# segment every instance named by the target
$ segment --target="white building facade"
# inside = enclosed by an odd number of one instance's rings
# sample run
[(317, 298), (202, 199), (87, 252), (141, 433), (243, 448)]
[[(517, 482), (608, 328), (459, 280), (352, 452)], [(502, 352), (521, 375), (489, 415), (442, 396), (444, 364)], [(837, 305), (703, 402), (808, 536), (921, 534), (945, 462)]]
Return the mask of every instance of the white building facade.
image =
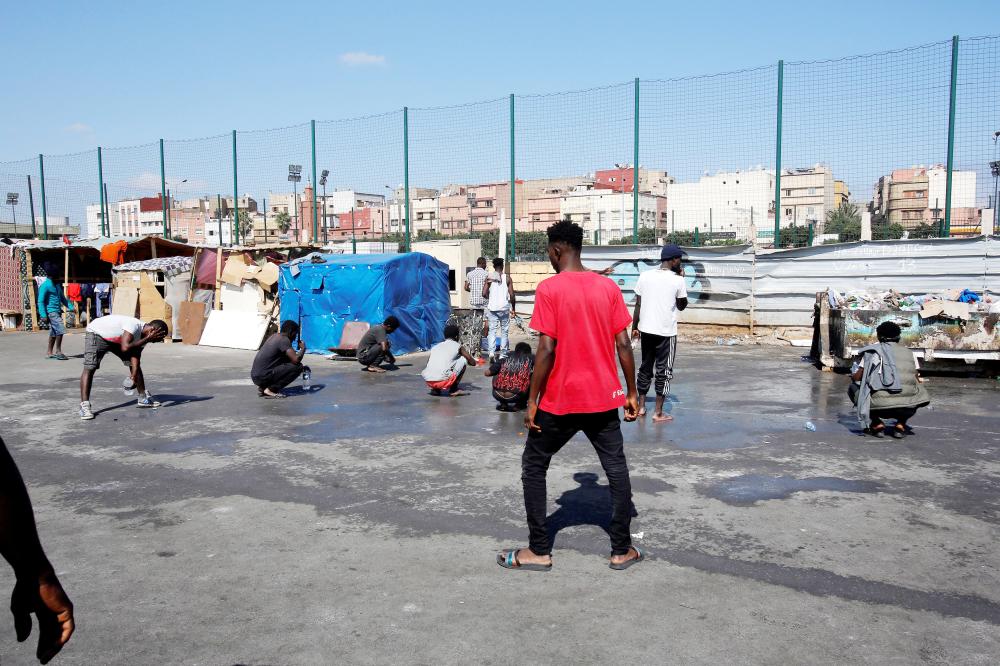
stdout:
[(666, 210), (666, 231), (691, 232), (698, 228), (700, 233), (719, 233), (747, 241), (751, 222), (759, 228), (769, 223), (769, 212), (773, 213), (775, 179), (772, 171), (761, 169), (744, 171), (726, 172), (703, 176), (699, 181), (692, 183), (671, 183), (667, 185)]

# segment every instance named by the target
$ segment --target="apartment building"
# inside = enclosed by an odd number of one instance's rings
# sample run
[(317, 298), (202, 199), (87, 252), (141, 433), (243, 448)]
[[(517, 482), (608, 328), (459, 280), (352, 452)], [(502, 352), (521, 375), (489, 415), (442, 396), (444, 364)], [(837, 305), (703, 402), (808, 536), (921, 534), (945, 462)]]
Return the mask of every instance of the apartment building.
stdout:
[[(711, 232), (725, 235), (730, 238), (747, 239), (751, 221), (757, 226), (773, 226), (775, 181), (773, 172), (765, 169), (754, 169), (745, 171), (721, 172), (713, 175), (705, 174), (697, 182), (685, 183), (670, 182), (667, 187), (666, 208), (666, 231), (681, 231), (690, 232), (699, 229), (701, 233)], [(783, 225), (792, 222), (789, 216)]]
[[(594, 175), (595, 188), (604, 188), (619, 192), (633, 192), (635, 180), (635, 169), (631, 165), (620, 168), (597, 170)], [(639, 170), (639, 192), (661, 196), (666, 196), (668, 186), (675, 181), (666, 171), (645, 169), (640, 165)]]
[[(874, 188), (871, 207), (874, 214), (885, 217), (890, 224), (894, 223), (909, 227), (922, 223), (935, 224), (945, 216), (947, 172), (945, 166), (937, 165), (929, 168), (921, 166), (894, 170), (887, 176), (881, 177)], [(952, 200), (951, 219), (952, 229), (975, 227), (979, 225), (979, 212), (976, 206), (976, 173), (972, 171), (952, 171)]]
[(831, 170), (824, 165), (818, 164), (812, 167), (787, 170), (782, 170), (781, 183), (781, 223), (783, 227), (793, 224), (802, 225), (814, 224), (818, 228), (825, 221), (827, 212), (835, 209), (837, 198), (835, 184)]
[[(559, 218), (571, 220), (583, 227), (586, 238), (595, 244), (607, 244), (612, 240), (632, 235), (634, 218), (633, 198), (631, 194), (613, 191), (607, 188), (600, 188), (596, 184), (592, 186), (584, 186), (562, 194), (560, 200)], [(639, 193), (639, 227), (664, 229), (667, 216), (667, 200), (663, 197)]]

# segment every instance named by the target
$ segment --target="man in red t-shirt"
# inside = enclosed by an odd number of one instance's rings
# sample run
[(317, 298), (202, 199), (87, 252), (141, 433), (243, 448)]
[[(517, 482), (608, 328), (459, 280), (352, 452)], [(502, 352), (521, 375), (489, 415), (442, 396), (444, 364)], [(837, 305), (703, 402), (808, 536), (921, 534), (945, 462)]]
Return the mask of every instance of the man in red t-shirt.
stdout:
[[(525, 422), (529, 432), (522, 457), (522, 479), (529, 532), (529, 548), (505, 550), (497, 555), (497, 563), (509, 569), (546, 570), (551, 569), (551, 544), (546, 525), (546, 473), (552, 456), (578, 432), (583, 431), (596, 450), (609, 482), (612, 499), (612, 516), (609, 531), (612, 547), (610, 567), (623, 570), (643, 559), (643, 554), (631, 544), (629, 527), (633, 510), (629, 474), (623, 447), (618, 408), (624, 406), (626, 421), (636, 420), (638, 409), (634, 361), (627, 329), (632, 321), (619, 288), (609, 279), (585, 269), (580, 260), (583, 229), (570, 221), (559, 222), (548, 228), (548, 256), (558, 275), (546, 279), (537, 287), (531, 328), (540, 333)], [(622, 388), (615, 362), (616, 354), (624, 374), (627, 391)]]

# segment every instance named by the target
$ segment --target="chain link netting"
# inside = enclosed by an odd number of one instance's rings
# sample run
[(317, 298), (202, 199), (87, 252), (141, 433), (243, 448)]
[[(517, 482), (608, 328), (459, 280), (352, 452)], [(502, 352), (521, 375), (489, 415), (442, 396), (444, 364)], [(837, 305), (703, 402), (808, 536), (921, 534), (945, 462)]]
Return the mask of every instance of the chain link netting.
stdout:
[[(463, 105), (402, 110), (366, 117), (315, 122), (289, 127), (103, 149), (100, 170), (96, 150), (44, 157), (45, 207), (50, 236), (79, 227), (81, 234), (162, 234), (196, 243), (290, 241), (348, 243), (353, 251), (406, 248), (409, 242), (448, 237), (479, 237), (486, 257), (513, 248), (516, 259), (544, 259), (546, 227), (568, 217), (584, 227), (586, 244), (677, 242), (684, 245), (775, 244), (784, 247), (858, 240), (869, 221), (874, 239), (979, 234), (996, 206), (1000, 151), (993, 133), (1000, 130), (1000, 37), (960, 39), (954, 61), (952, 40), (886, 52), (824, 61), (784, 63), (714, 75), (635, 81), (578, 91), (506, 97)], [(32, 197), (38, 234), (42, 234), (42, 174), (38, 159), (0, 162), (0, 182), (18, 203), (2, 207), (0, 232), (30, 235)], [(949, 132), (953, 137), (951, 209), (947, 208)], [(107, 221), (99, 204), (106, 191)]]

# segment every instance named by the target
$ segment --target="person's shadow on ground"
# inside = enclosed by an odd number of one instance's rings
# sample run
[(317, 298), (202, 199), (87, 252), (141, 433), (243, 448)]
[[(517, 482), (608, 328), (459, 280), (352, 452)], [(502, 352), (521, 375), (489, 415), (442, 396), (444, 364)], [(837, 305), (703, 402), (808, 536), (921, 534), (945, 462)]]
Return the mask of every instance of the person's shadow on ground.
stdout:
[[(577, 472), (572, 477), (580, 486), (566, 492), (555, 501), (559, 508), (547, 517), (546, 524), (551, 544), (555, 545), (557, 535), (562, 529), (584, 525), (594, 525), (609, 533), (612, 514), (610, 487), (598, 483), (598, 475), (590, 472)], [(638, 514), (633, 506), (631, 510), (633, 518)]]
[(308, 388), (300, 385), (294, 386), (288, 386), (281, 391), (288, 397), (307, 395), (318, 392), (324, 389), (326, 385), (321, 383), (319, 384), (311, 384)]
[[(201, 396), (174, 394), (154, 394), (154, 399), (161, 403), (160, 407), (166, 408), (173, 407), (189, 403), (211, 400), (214, 396)], [(125, 407), (133, 406), (134, 407), (137, 401), (137, 397), (133, 397), (122, 403), (104, 408), (93, 412), (96, 415)]]

